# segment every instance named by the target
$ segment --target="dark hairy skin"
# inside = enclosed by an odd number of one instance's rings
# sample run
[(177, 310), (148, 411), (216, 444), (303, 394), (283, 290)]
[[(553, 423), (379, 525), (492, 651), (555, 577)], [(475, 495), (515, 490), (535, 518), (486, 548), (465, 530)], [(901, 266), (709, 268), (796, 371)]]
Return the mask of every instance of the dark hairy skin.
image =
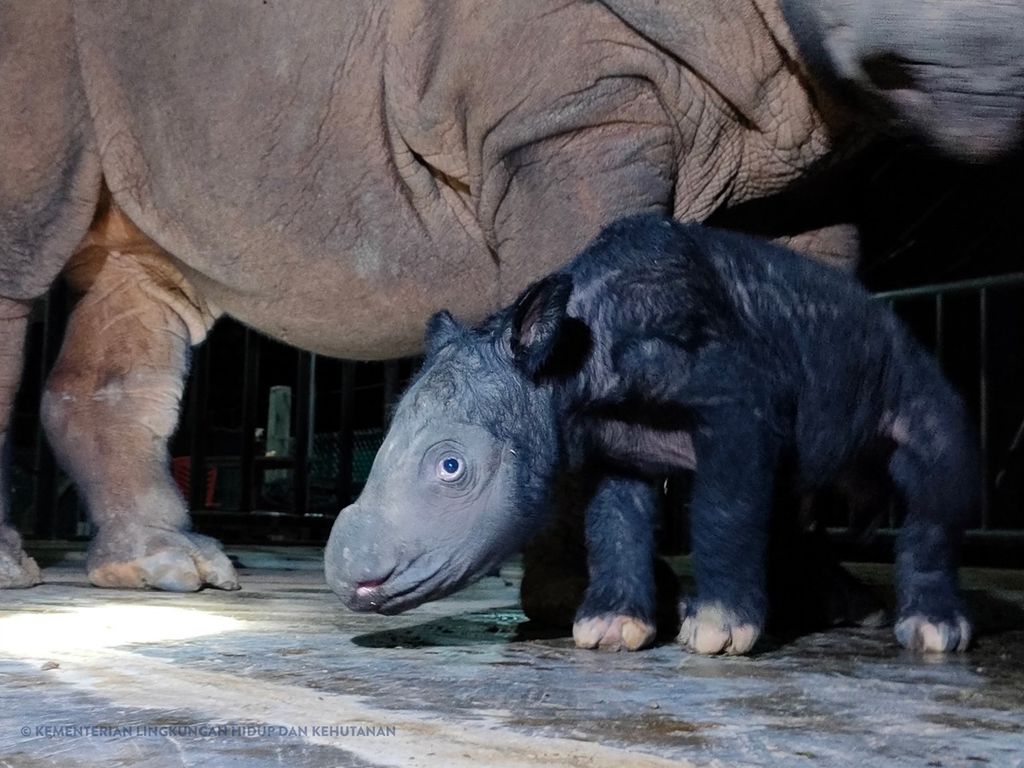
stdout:
[[(679, 642), (697, 653), (747, 653), (760, 635), (768, 613), (766, 577), (773, 494), (783, 471), (803, 490), (829, 483), (863, 454), (888, 456), (885, 468), (907, 511), (897, 552), (897, 640), (906, 647), (926, 651), (965, 650), (971, 629), (957, 596), (956, 557), (961, 531), (978, 495), (978, 457), (964, 407), (933, 362), (890, 313), (848, 277), (777, 246), (751, 238), (649, 215), (626, 218), (608, 227), (568, 266), (531, 286), (513, 305), (470, 330), (443, 312), (431, 321), (425, 367), (405, 397), (362, 497), (339, 516), (327, 550), (327, 581), (351, 608), (395, 612), (447, 594), (521, 546), (543, 525), (556, 478), (568, 470), (591, 478), (585, 524), (590, 581), (573, 630), (578, 645), (639, 648), (654, 637), (653, 523), (659, 485), (666, 474), (696, 468), (690, 507), (697, 594), (682, 600)], [(448, 502), (426, 510), (421, 499), (446, 489)], [(422, 445), (436, 450), (425, 461)]]

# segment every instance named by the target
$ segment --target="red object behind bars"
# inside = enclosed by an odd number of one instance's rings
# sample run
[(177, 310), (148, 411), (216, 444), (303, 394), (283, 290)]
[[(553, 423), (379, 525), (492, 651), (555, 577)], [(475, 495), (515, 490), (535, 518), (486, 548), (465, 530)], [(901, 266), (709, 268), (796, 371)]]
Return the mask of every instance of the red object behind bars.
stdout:
[[(186, 500), (189, 499), (191, 480), (191, 457), (172, 457), (171, 466), (173, 479)], [(212, 508), (217, 506), (214, 500), (217, 476), (217, 467), (209, 467), (207, 471), (205, 492), (203, 502), (203, 508)]]

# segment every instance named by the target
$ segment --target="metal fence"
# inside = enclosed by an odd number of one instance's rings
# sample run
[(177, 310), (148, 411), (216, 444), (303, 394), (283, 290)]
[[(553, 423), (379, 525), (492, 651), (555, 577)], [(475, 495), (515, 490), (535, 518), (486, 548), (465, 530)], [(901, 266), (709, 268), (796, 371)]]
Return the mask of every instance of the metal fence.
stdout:
[[(965, 553), (966, 562), (1015, 567), (1024, 566), (1024, 354), (1024, 273), (1013, 274), (924, 286), (875, 294), (902, 317), (920, 341), (929, 346), (946, 373), (965, 399), (974, 416), (981, 457), (982, 479), (980, 503), (968, 531)], [(876, 546), (861, 554), (888, 557), (899, 521), (895, 503), (889, 503), (888, 526), (875, 534)]]
[[(980, 508), (973, 528), (977, 530), (1024, 529), (1024, 511), (1019, 493), (1009, 500), (999, 497), (1015, 485), (1019, 487), (1024, 436), (1024, 383), (1019, 376), (1002, 376), (999, 381), (1013, 397), (1000, 410), (1004, 418), (999, 426), (995, 424), (994, 382), (993, 369), (998, 359), (993, 359), (991, 334), (993, 303), (1000, 300), (1013, 302), (1018, 309), (1024, 301), (1024, 273), (879, 293), (877, 298), (888, 303), (894, 310), (907, 312), (907, 305), (923, 301), (929, 305), (932, 318), (932, 351), (949, 375), (951, 353), (947, 345), (950, 301), (955, 297), (967, 298), (967, 311), (974, 310), (977, 326), (975, 353), (977, 358), (974, 388), (959, 387), (968, 392), (976, 413), (978, 437), (982, 459), (983, 477)], [(998, 523), (994, 511), (997, 501), (1007, 505), (1006, 513)], [(1011, 356), (1011, 362), (1016, 362), (1020, 354)], [(1019, 345), (1014, 351), (1021, 352)]]
[[(931, 349), (975, 413), (984, 471), (982, 501), (969, 535), (968, 560), (1003, 565), (1024, 564), (1024, 363), (1021, 358), (1024, 298), (1024, 273), (883, 292), (876, 296), (897, 311), (920, 340)], [(388, 411), (414, 364), (410, 361), (379, 365), (357, 382), (360, 365), (323, 360), (305, 353), (296, 353), (295, 450), (293, 458), (259, 456), (254, 395), (259, 382), (247, 378), (260, 370), (251, 360), (260, 345), (270, 343), (247, 331), (244, 369), (241, 466), (241, 493), (238, 510), (255, 514), (250, 523), (272, 508), (277, 530), (283, 525), (280, 515), (328, 522), (336, 511), (358, 493), (386, 426)], [(202, 452), (204, 364), (200, 358), (194, 371), (189, 414), (193, 466), (205, 467), (209, 460)], [(869, 546), (846, 547), (846, 557), (889, 558), (892, 538), (899, 523), (897, 505), (891, 501), (881, 529), (876, 531)], [(359, 430), (352, 428), (356, 391), (376, 388), (377, 425)], [(225, 520), (224, 513), (203, 508), (203, 471), (191, 474), (190, 498), (200, 520), (212, 525)], [(312, 426), (317, 406), (338, 409), (341, 428), (318, 433)], [(835, 537), (842, 543), (854, 526), (839, 508), (825, 514)], [(272, 468), (289, 468), (290, 480), (271, 490), (261, 483), (261, 473)], [(334, 388), (317, 387), (316, 370), (325, 365), (337, 366), (340, 376)]]
[[(414, 363), (407, 360), (373, 364), (334, 360), (283, 346), (247, 329), (240, 329), (242, 380), (230, 383), (243, 394), (236, 408), (220, 406), (228, 415), (211, 419), (210, 383), (219, 344), (239, 346), (238, 330), (228, 339), (211, 338), (208, 351), (194, 361), (189, 383), (182, 434), (176, 442), (178, 451), (187, 447), (189, 471), (187, 494), (196, 523), (215, 535), (248, 540), (311, 540), (322, 542), (336, 513), (359, 494), (384, 434), (392, 407)], [(291, 387), (291, 448), (282, 454), (266, 451), (267, 393), (273, 384)], [(210, 467), (217, 470), (218, 486), (212, 495), (214, 504), (207, 503)]]
[[(328, 359), (282, 346), (234, 323), (224, 323), (195, 354), (187, 389), (182, 425), (174, 441), (175, 475), (201, 529), (234, 540), (277, 541), (323, 541), (335, 513), (359, 493), (387, 425), (389, 412), (417, 361), (363, 364)], [(923, 343), (930, 347), (976, 416), (984, 472), (982, 501), (968, 536), (968, 561), (1024, 566), (1024, 347), (1024, 272), (1002, 276), (924, 286), (876, 294), (878, 300), (888, 302)], [(14, 466), (14, 504), (22, 531), (38, 538), (72, 538), (90, 535), (87, 519), (69, 481), (57, 469), (32, 417), (21, 413), (21, 449)], [(63, 297), (58, 293), (40, 308), (35, 322), (25, 388), (38, 392), (61, 335)], [(292, 386), (292, 448), (287, 455), (269, 455), (265, 449), (266, 393), (273, 384)], [(899, 521), (896, 506), (892, 506), (871, 547), (849, 547), (846, 556), (886, 559)], [(851, 528), (848, 510), (834, 508), (826, 513), (827, 524), (840, 542)], [(38, 408), (37, 394), (27, 407)]]

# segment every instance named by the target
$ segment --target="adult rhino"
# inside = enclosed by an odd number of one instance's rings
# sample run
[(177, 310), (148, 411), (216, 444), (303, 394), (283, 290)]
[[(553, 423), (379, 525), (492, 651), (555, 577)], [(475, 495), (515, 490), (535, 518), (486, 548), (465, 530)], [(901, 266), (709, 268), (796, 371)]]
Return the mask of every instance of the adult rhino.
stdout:
[[(80, 294), (43, 401), (44, 426), (58, 456), (83, 493), (97, 531), (88, 558), (89, 577), (95, 585), (179, 590), (238, 586), (235, 573), (215, 542), (188, 531), (188, 513), (168, 474), (167, 439), (175, 426), (189, 352), (222, 313), (318, 354), (384, 359), (416, 351), (425, 318), (444, 305), (468, 319), (481, 317), (566, 260), (612, 218), (634, 212), (668, 209), (679, 219), (697, 220), (794, 187), (888, 121), (911, 127), (929, 141), (975, 158), (992, 157), (1017, 142), (1022, 111), (1021, 4), (932, 0), (926, 3), (777, 0), (450, 2), (372, 0), (288, 2), (39, 2), (0, 5), (0, 355), (0, 433), (5, 433), (19, 374), (29, 304), (64, 270)], [(0, 527), (0, 586), (37, 583), (39, 571), (7, 523)], [(793, 241), (836, 261), (853, 260), (847, 230), (833, 228)]]

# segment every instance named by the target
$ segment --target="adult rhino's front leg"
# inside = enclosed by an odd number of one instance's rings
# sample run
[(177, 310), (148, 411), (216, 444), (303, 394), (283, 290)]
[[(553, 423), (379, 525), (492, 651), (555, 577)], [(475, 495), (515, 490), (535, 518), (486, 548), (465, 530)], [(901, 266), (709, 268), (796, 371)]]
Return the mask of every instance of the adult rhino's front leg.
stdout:
[[(28, 312), (28, 304), (0, 298), (0, 454), (8, 454), (10, 419), (21, 371)], [(19, 534), (8, 523), (10, 492), (9, 461), (0, 461), (0, 588), (29, 587), (41, 582), (40, 571), (34, 560), (24, 552)]]
[(96, 531), (88, 556), (88, 577), (96, 586), (194, 591), (205, 585), (226, 589), (239, 588), (235, 571), (215, 540), (189, 531), (188, 510), (170, 475), (167, 442), (176, 425), (190, 345), (202, 339), (213, 318), (163, 253), (147, 241), (130, 238), (121, 251), (102, 241), (81, 251), (68, 274), (74, 286), (86, 289), (71, 315), (60, 356), (46, 386), (43, 403), (43, 422), (56, 454), (84, 496)]

